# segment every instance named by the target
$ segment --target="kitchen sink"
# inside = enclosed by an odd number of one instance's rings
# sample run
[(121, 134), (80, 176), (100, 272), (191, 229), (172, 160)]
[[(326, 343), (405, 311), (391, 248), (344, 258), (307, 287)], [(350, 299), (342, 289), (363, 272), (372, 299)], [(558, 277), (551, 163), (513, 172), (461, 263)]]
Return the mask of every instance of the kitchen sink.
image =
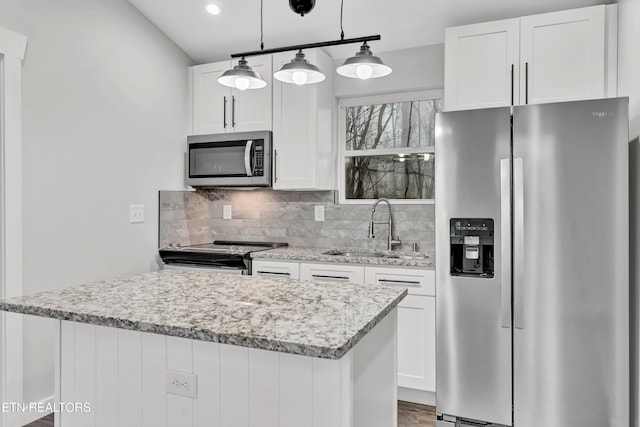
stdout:
[(429, 257), (425, 255), (402, 255), (388, 254), (383, 256), (386, 258), (396, 259), (413, 260), (421, 260), (426, 259)]
[(339, 256), (352, 257), (384, 257), (384, 255), (380, 253), (360, 251), (348, 251), (332, 250), (322, 253), (325, 255)]
[(387, 258), (392, 259), (415, 260), (423, 260), (428, 258), (428, 256), (419, 254), (399, 254), (387, 253), (387, 254), (376, 252), (372, 252), (352, 250), (345, 251), (341, 250), (332, 250), (322, 253), (325, 255), (337, 256), (352, 257), (366, 257)]

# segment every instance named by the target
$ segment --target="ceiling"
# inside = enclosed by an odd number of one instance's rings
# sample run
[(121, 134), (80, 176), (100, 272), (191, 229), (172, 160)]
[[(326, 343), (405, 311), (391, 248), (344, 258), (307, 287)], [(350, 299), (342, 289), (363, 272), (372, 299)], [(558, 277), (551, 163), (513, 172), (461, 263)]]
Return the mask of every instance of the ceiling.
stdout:
[[(351, 38), (379, 34), (383, 39), (369, 43), (374, 53), (440, 43), (444, 43), (444, 29), (447, 27), (606, 3), (601, 0), (378, 0), (344, 0), (343, 26), (346, 38)], [(198, 64), (228, 59), (230, 54), (251, 51), (260, 49), (260, 0), (128, 0)], [(315, 8), (307, 15), (301, 17), (290, 10), (288, 0), (263, 0), (264, 43), (266, 49), (301, 44), (340, 39), (340, 0), (317, 0)], [(357, 44), (327, 48), (328, 53), (335, 58), (349, 57), (358, 50)], [(215, 3), (221, 10), (220, 15), (211, 15), (205, 11), (205, 5)]]

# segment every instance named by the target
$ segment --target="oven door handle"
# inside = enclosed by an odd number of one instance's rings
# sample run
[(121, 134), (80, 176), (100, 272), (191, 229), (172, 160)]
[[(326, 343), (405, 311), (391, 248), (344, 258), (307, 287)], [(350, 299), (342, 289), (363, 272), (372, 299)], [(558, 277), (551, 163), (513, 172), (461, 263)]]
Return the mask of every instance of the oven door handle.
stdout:
[(244, 155), (244, 160), (246, 172), (246, 176), (250, 176), (249, 177), (253, 176), (252, 171), (251, 158), (251, 154), (253, 142), (253, 140), (248, 140), (246, 143)]

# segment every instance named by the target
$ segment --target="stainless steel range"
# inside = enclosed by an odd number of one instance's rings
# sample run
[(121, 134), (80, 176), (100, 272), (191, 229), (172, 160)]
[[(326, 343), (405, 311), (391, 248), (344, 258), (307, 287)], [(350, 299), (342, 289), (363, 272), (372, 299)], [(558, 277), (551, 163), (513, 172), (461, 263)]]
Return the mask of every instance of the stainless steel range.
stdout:
[(199, 270), (205, 270), (215, 272), (234, 274), (251, 274), (251, 253), (281, 247), (288, 246), (288, 243), (276, 242), (227, 241), (217, 240), (211, 243), (184, 246), (172, 245), (159, 249), (159, 254), (164, 264), (164, 269)]

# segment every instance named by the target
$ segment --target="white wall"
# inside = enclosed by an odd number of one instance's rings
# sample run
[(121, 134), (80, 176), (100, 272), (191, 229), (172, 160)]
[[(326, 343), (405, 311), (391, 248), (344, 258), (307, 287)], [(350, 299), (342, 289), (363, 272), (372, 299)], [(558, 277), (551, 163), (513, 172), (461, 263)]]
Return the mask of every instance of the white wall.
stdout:
[[(334, 72), (334, 94), (337, 98), (348, 96), (358, 96), (394, 92), (433, 89), (444, 89), (444, 44), (426, 46), (386, 52), (378, 52), (373, 50), (374, 55), (378, 56), (394, 70), (390, 76), (365, 81), (343, 77)], [(344, 62), (344, 58), (340, 59), (334, 59), (334, 70)]]
[[(158, 200), (158, 189), (183, 189), (182, 151), (187, 127), (187, 67), (192, 61), (125, 0), (3, 0), (0, 4), (0, 25), (28, 36), (29, 42), (23, 70), (23, 164), (24, 294), (156, 269)], [(25, 322), (25, 401), (38, 400), (53, 394), (53, 331), (51, 321), (29, 318)], [(128, 207), (132, 203), (145, 205), (145, 224), (128, 224)]]
[(640, 426), (640, 416), (638, 412), (640, 407), (639, 378), (640, 352), (638, 348), (640, 325), (640, 318), (638, 314), (640, 303), (640, 238), (640, 132), (640, 51), (638, 47), (640, 43), (640, 27), (637, 23), (640, 19), (640, 0), (618, 0), (619, 12), (618, 55), (619, 59), (618, 90), (619, 96), (628, 96), (630, 100), (630, 188), (631, 194), (630, 201), (631, 205), (630, 216), (632, 222), (630, 235), (631, 271), (632, 330), (631, 346), (632, 352), (631, 356), (632, 370), (631, 380), (632, 384), (632, 426)]

